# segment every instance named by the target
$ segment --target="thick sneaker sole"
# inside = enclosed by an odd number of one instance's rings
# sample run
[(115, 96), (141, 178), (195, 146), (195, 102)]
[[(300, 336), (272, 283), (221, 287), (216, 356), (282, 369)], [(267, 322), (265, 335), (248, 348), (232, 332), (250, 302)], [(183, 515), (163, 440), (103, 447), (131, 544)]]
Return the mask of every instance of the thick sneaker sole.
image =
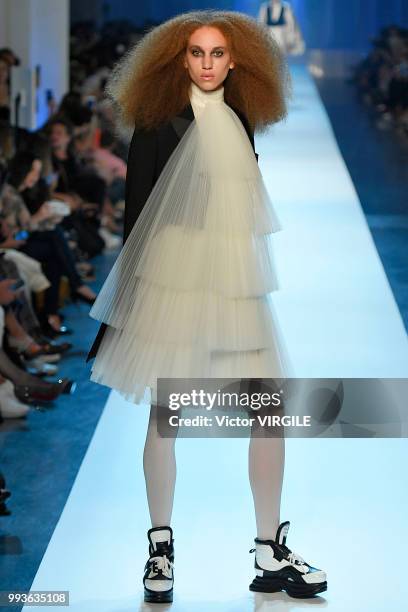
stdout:
[(313, 597), (318, 594), (327, 590), (327, 581), (313, 584), (299, 583), (285, 580), (281, 578), (264, 577), (256, 576), (248, 588), (252, 591), (269, 593), (282, 591), (286, 591), (289, 596), (296, 598), (306, 598)]
[(173, 588), (165, 591), (155, 591), (148, 589), (144, 586), (144, 601), (151, 603), (167, 603), (173, 601)]

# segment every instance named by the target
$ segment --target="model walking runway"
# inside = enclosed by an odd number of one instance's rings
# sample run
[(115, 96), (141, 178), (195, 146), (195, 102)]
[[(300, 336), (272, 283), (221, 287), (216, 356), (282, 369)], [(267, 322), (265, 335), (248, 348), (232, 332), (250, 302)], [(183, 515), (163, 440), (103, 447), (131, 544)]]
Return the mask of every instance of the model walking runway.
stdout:
[[(407, 376), (408, 350), (401, 319), (350, 179), (314, 85), (304, 66), (292, 68), (295, 96), (288, 120), (257, 140), (263, 176), (286, 231), (279, 233), (276, 254), (282, 285), (276, 301), (280, 321), (299, 377)], [(402, 509), (408, 501), (397, 474), (389, 479), (390, 471), (408, 460), (405, 440), (289, 439), (284, 482), (297, 483), (287, 488), (283, 508), (293, 520), (291, 535), (300, 551), (313, 547), (313, 555), (331, 576), (330, 591), (322, 595), (332, 612), (357, 609), (363, 612), (381, 612), (408, 596), (400, 565), (382, 566), (381, 579), (373, 590), (372, 562), (380, 552), (382, 558), (393, 558), (395, 541), (408, 537)], [(141, 463), (149, 406), (136, 407), (112, 391), (56, 529), (32, 585), (32, 591), (58, 587), (70, 591), (70, 609), (76, 612), (110, 612), (152, 609), (144, 602), (140, 571), (145, 559), (145, 532), (149, 525)], [(264, 595), (247, 591), (253, 575), (253, 526), (247, 521), (253, 508), (246, 472), (248, 439), (183, 439), (177, 441), (178, 472), (173, 521), (177, 535), (177, 589), (171, 609), (177, 612), (197, 610), (263, 610), (262, 602), (273, 601), (277, 610), (293, 610), (305, 604), (280, 593)], [(358, 545), (358, 578), (350, 569), (350, 546)], [(351, 576), (360, 586), (350, 594), (345, 586)], [(299, 479), (299, 464), (306, 464), (314, 469), (303, 469)], [(389, 584), (399, 584), (404, 593), (389, 588)]]

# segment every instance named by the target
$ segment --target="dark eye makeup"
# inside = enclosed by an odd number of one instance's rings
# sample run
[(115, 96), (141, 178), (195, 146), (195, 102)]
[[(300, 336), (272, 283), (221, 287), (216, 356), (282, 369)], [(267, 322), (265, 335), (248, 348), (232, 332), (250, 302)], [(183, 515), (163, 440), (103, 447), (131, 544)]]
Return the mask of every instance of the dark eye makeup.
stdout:
[[(195, 46), (190, 48), (190, 51), (192, 55), (197, 57), (199, 55), (204, 51), (200, 48), (201, 47)], [(218, 57), (219, 57), (223, 56), (224, 52), (224, 48), (222, 47), (217, 47), (212, 50), (212, 54), (214, 54)]]

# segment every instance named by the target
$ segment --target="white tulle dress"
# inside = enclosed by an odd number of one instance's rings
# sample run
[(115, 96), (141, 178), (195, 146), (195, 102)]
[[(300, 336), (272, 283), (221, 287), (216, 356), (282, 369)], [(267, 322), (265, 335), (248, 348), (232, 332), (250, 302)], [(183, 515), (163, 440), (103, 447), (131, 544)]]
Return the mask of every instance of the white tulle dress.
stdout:
[(278, 283), (272, 250), (272, 234), (282, 229), (265, 187), (250, 141), (240, 119), (224, 101), (224, 89), (204, 92), (192, 82), (190, 96), (195, 117), (166, 164), (98, 296), (90, 312), (90, 316), (109, 325), (100, 345), (92, 367), (91, 380), (117, 390), (127, 399), (135, 403), (156, 399), (157, 378), (285, 378), (291, 376), (291, 366), (271, 300)]

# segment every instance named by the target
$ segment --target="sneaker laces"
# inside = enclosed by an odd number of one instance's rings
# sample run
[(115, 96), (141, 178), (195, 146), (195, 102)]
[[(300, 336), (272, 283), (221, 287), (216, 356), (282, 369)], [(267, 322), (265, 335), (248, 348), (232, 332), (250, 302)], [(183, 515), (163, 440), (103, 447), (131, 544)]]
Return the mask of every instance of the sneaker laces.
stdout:
[(306, 561), (299, 555), (291, 551), (290, 552), (287, 557), (288, 561), (292, 564), (296, 564), (297, 563), (301, 565), (306, 564)]
[(160, 570), (166, 574), (170, 574), (172, 568), (174, 564), (169, 560), (165, 553), (164, 555), (152, 557), (148, 560), (153, 563), (153, 570), (156, 574)]
[[(307, 562), (299, 555), (291, 551), (289, 551), (287, 555), (287, 559), (291, 564), (295, 564), (297, 563), (301, 565), (307, 564)], [(256, 548), (253, 548), (249, 550), (249, 554), (250, 553), (256, 552)]]

